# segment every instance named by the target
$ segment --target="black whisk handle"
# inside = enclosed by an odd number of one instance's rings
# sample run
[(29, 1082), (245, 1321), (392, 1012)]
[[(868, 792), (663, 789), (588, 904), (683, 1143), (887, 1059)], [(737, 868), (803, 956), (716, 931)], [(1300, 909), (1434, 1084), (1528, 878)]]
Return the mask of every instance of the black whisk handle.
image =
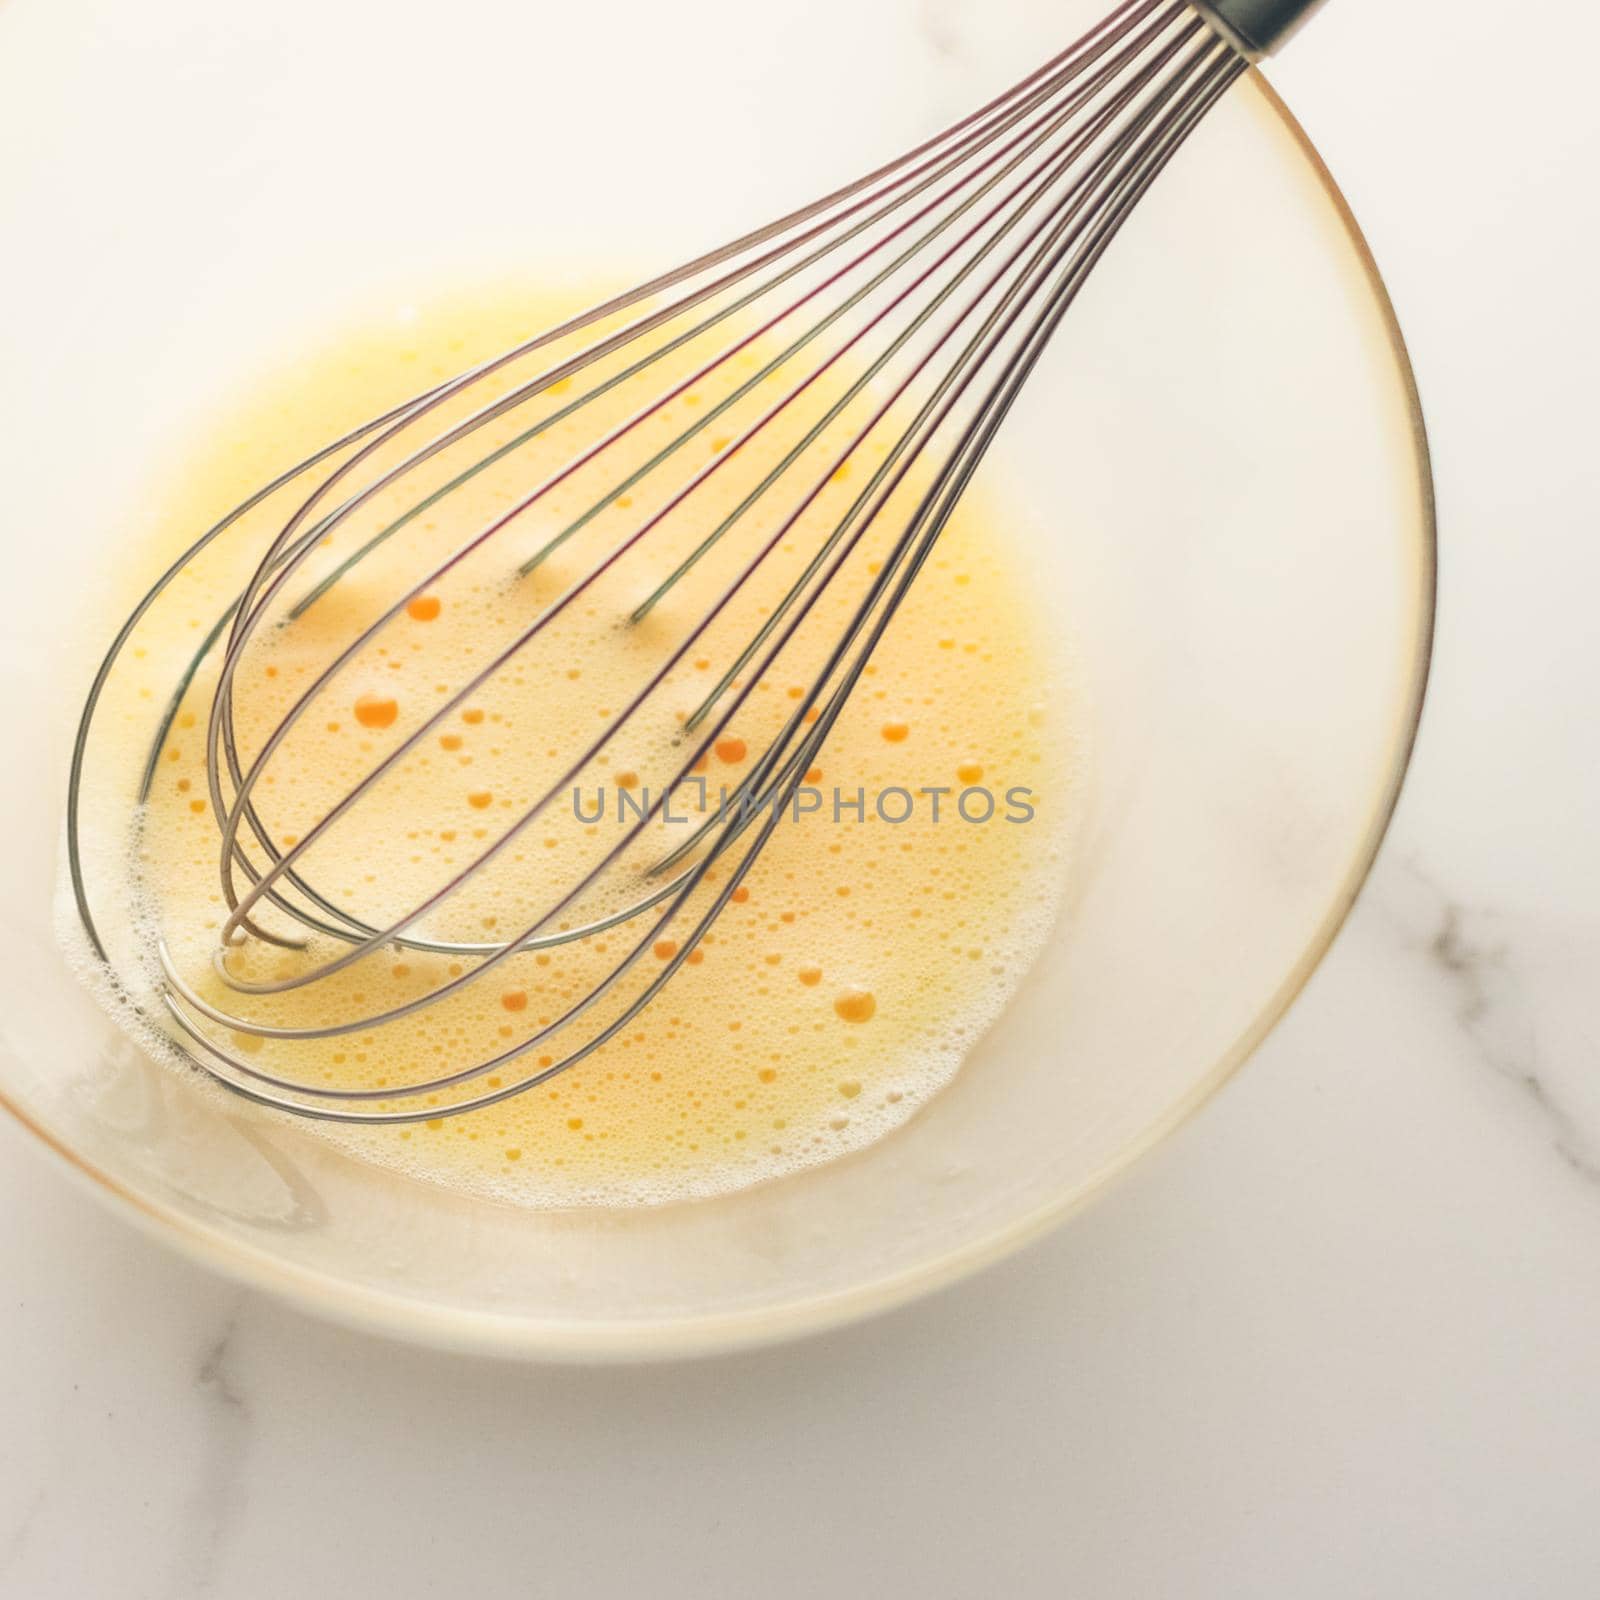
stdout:
[(1322, 4), (1325, 0), (1194, 0), (1195, 5), (1235, 46), (1252, 59), (1276, 53)]

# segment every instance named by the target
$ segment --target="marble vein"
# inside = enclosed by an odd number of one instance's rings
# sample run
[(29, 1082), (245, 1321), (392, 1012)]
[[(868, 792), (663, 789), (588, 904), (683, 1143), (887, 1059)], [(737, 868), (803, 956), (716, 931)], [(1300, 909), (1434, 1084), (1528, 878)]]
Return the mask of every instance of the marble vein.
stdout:
[(35, 1523), (47, 1499), (47, 1489), (41, 1485), (33, 1494), (23, 1508), (0, 1550), (0, 1582), (19, 1564), (27, 1550)]
[(186, 1531), (180, 1556), (182, 1594), (214, 1593), (222, 1552), (243, 1503), (242, 1480), (253, 1428), (252, 1409), (234, 1368), (234, 1346), (247, 1296), (238, 1296), (222, 1325), (204, 1349), (196, 1369), (194, 1383), (204, 1405), (203, 1430), (196, 1482), (190, 1498)]
[(1512, 944), (1503, 934), (1501, 920), (1492, 909), (1470, 907), (1456, 900), (1415, 860), (1407, 868), (1412, 885), (1433, 904), (1432, 920), (1424, 951), (1430, 961), (1448, 979), (1455, 996), (1455, 1019), (1480, 1060), (1519, 1091), (1526, 1105), (1537, 1113), (1555, 1152), (1576, 1176), (1600, 1189), (1600, 1147), (1542, 1065), (1536, 1009), (1523, 993)]

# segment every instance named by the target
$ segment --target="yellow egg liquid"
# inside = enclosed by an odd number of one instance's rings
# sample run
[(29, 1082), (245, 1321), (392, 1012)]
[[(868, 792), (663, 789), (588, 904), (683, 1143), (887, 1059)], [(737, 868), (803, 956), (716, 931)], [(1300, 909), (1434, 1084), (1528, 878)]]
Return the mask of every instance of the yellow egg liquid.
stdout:
[[(294, 863), (327, 902), (378, 928), (404, 916), (497, 845), (496, 855), (406, 932), (438, 942), (493, 947), (530, 927), (617, 843), (705, 739), (710, 747), (600, 881), (558, 912), (546, 931), (570, 931), (636, 900), (795, 713), (916, 500), (909, 482), (765, 671), (753, 660), (717, 698), (718, 682), (858, 494), (879, 443), (851, 459), (792, 528), (781, 527), (800, 490), (766, 496), (709, 550), (704, 541), (779, 462), (846, 380), (736, 450), (749, 419), (785, 391), (782, 371), (690, 440), (671, 471), (645, 471), (652, 454), (760, 369), (756, 347), (672, 402), (601, 461), (564, 481), (409, 601), (323, 689), (305, 699), (320, 671), (418, 580), (664, 386), (629, 380), (420, 514), (349, 567), (346, 559), (419, 499), (416, 484), (379, 494), (290, 579), (241, 659), (234, 686), (236, 746), (246, 767), (289, 712), (305, 704), (252, 791), (265, 833), (288, 851), (413, 732), (418, 743)], [(461, 1087), (437, 1092), (411, 1126), (311, 1125), (363, 1158), (423, 1179), (531, 1206), (624, 1205), (708, 1197), (834, 1159), (892, 1132), (942, 1088), (1024, 975), (1054, 916), (1068, 856), (1075, 760), (1061, 654), (1029, 585), (1020, 540), (980, 484), (965, 497), (805, 777), (805, 801), (785, 813), (727, 905), (659, 996), (568, 1072), (492, 1107), (448, 1116)], [(104, 854), (122, 862), (108, 945), (144, 1015), (159, 1015), (156, 939), (204, 1000), (257, 1024), (301, 1030), (387, 1010), (478, 970), (484, 958), (385, 946), (321, 981), (276, 994), (236, 994), (211, 968), (226, 908), (204, 755), (217, 652), (200, 665), (174, 716), (131, 840), (117, 822), (175, 682), (310, 484), (280, 494), (184, 574), (136, 633), (104, 705), (95, 807)], [(284, 1041), (196, 1019), (220, 1052), (310, 1085), (384, 1091), (364, 1108), (414, 1107), (405, 1086), (494, 1056), (505, 1059), (470, 1090), (514, 1085), (610, 1023), (692, 940), (694, 924), (741, 864), (744, 843), (711, 865), (688, 905), (659, 928), (665, 905), (601, 933), (511, 955), (436, 1003), (400, 1019), (325, 1038)], [(312, 349), (195, 440), (126, 564), (128, 603), (197, 532), (309, 449), (569, 311), (550, 297), (509, 291), (440, 300)], [(272, 984), (336, 959), (349, 946), (320, 935), (302, 952), (251, 938), (227, 957), (235, 979)], [(681, 488), (686, 472), (734, 456), (529, 643), (514, 642)], [(777, 541), (733, 602), (672, 664), (667, 661), (770, 536)], [(603, 1002), (563, 1024), (561, 1018), (639, 946), (637, 957)], [(746, 691), (724, 727), (689, 720), (710, 696), (723, 708)], [(581, 376), (531, 403), (552, 415), (590, 381)], [(477, 454), (514, 436), (523, 411), (479, 436)], [(504, 651), (506, 664), (457, 704), (469, 677)], [(289, 934), (289, 919), (263, 902), (258, 925)], [(601, 509), (552, 551), (549, 542), (601, 500)], [(659, 667), (664, 675), (629, 718), (623, 712)], [(567, 780), (573, 755), (599, 742), (595, 755)]]

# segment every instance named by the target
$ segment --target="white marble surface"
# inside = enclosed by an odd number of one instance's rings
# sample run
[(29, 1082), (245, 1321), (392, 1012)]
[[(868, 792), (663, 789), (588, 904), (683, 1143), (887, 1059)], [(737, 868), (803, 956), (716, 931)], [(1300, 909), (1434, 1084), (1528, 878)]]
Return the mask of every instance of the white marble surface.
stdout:
[[(1591, 994), (1600, 951), (1595, 595), (1600, 589), (1594, 406), (1597, 117), (1588, 80), (1600, 29), (1590, 8), (1563, 7), (1555, 47), (1519, 59), (1487, 0), (1442, 7), (1341, 0), (1275, 75), (1324, 146), (1376, 243), (1412, 340), (1437, 447), (1444, 530), (1443, 612), (1436, 686), (1412, 784), (1368, 896), (1299, 1007), (1220, 1102), (1069, 1229), (979, 1279), (878, 1322), (792, 1347), (694, 1366), (596, 1371), (513, 1369), (397, 1348), (314, 1323), (168, 1256), (85, 1196), (12, 1124), (0, 1137), (0, 1596), (538, 1595), (1004, 1595), (1588, 1597), (1600, 1568), (1600, 1031)], [(930, 59), (977, 48), (986, 23), (977, 5), (925, 0)]]

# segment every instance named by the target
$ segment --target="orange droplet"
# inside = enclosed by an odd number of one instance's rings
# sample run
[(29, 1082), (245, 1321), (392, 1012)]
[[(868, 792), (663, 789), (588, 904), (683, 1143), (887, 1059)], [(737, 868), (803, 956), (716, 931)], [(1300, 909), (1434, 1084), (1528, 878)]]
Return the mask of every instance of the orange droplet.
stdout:
[(843, 992), (835, 998), (834, 1009), (841, 1019), (851, 1023), (864, 1023), (872, 1018), (876, 1010), (875, 997), (868, 991), (853, 989)]
[(678, 945), (673, 939), (663, 938), (656, 941), (653, 946), (653, 954), (659, 959), (664, 961), (669, 960), (677, 953)]
[(363, 693), (355, 702), (354, 711), (357, 720), (362, 726), (372, 729), (382, 729), (391, 726), (396, 720), (398, 713), (398, 704), (394, 698)]
[(820, 983), (823, 975), (821, 968), (814, 966), (806, 966), (798, 969), (797, 976), (802, 985), (815, 986)]
[(526, 1009), (528, 1002), (527, 992), (523, 990), (507, 990), (501, 994), (501, 1004), (508, 1012), (519, 1012)]
[(908, 736), (910, 730), (908, 724), (897, 722), (884, 724), (881, 730), (882, 737), (887, 741), (893, 743), (903, 742)]
[(492, 802), (492, 793), (485, 791), (475, 791), (468, 794), (468, 801), (471, 806), (478, 809), (486, 809)]
[(463, 742), (461, 736), (454, 734), (445, 734), (440, 736), (439, 742), (441, 747), (447, 751), (456, 751), (461, 748)]
[(745, 740), (735, 737), (726, 737), (716, 741), (715, 750), (718, 758), (728, 764), (736, 764), (745, 758), (747, 750)]
[(736, 904), (746, 903), (750, 897), (750, 893), (747, 887), (741, 885), (732, 891), (730, 898)]
[(957, 777), (962, 783), (970, 785), (978, 783), (984, 777), (984, 769), (982, 765), (975, 762), (966, 762), (957, 767)]
[(698, 965), (704, 960), (704, 954), (701, 949), (697, 948), (688, 953), (686, 960), (689, 965)]
[(633, 790), (639, 786), (640, 781), (637, 773), (630, 770), (617, 772), (614, 780), (618, 788), (625, 790)]
[(481, 723), (484, 719), (484, 713), (482, 709), (476, 708), (470, 708), (462, 711), (462, 720), (468, 724), (473, 725)]
[(425, 594), (414, 597), (406, 606), (407, 615), (418, 622), (426, 622), (434, 620), (440, 615), (441, 603), (437, 596)]

